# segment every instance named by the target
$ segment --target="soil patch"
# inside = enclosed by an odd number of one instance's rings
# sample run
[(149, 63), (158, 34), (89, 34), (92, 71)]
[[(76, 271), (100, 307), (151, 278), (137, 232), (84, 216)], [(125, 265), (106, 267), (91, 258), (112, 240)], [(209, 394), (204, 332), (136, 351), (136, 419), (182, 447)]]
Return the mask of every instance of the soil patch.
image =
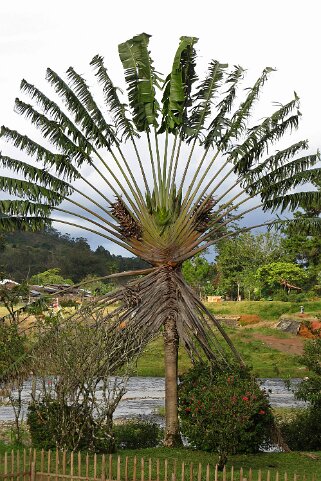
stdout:
[(282, 352), (295, 355), (303, 355), (303, 350), (305, 339), (297, 336), (292, 338), (280, 338), (272, 336), (265, 335), (257, 333), (253, 333), (253, 338), (261, 341), (269, 347), (273, 348)]

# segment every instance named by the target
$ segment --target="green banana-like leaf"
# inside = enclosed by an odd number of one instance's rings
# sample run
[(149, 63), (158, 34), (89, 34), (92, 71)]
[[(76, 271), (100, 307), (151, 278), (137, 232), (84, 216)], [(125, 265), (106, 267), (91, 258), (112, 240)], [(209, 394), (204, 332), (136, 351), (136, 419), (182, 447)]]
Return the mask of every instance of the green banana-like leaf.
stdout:
[(149, 131), (150, 126), (158, 127), (157, 119), (159, 109), (159, 105), (157, 101), (155, 88), (159, 86), (160, 77), (156, 74), (148, 47), (150, 35), (143, 33), (119, 45), (118, 49), (120, 59), (124, 68), (130, 107), (133, 113), (133, 121), (138, 131)]
[(195, 69), (195, 63), (196, 53), (193, 45), (199, 40), (195, 37), (184, 36), (180, 38), (180, 43), (176, 52), (174, 59), (171, 73), (166, 78), (164, 86), (164, 92), (162, 100), (163, 105), (162, 114), (163, 114), (161, 126), (159, 133), (166, 131), (174, 133), (183, 126), (183, 120), (187, 119), (186, 110), (191, 104), (191, 92), (193, 83), (197, 80)]

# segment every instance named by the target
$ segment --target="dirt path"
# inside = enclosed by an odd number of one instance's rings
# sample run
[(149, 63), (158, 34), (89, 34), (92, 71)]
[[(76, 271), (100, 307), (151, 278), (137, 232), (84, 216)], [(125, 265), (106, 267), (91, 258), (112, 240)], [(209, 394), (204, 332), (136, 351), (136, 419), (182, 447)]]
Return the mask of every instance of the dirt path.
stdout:
[(303, 347), (306, 340), (305, 338), (297, 336), (293, 336), (293, 338), (284, 338), (284, 339), (272, 336), (269, 336), (257, 333), (253, 333), (253, 338), (261, 341), (267, 345), (267, 346), (289, 354), (298, 355), (303, 355)]

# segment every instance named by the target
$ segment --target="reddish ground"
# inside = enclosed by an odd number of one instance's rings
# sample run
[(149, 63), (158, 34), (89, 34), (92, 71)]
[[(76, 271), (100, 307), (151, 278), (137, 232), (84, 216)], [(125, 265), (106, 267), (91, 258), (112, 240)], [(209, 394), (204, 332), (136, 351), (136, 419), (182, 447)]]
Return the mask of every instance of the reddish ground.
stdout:
[(253, 338), (261, 341), (270, 347), (286, 353), (300, 355), (303, 353), (303, 347), (306, 339), (302, 337), (298, 336), (294, 336), (290, 338), (280, 338), (272, 336), (263, 335), (258, 333), (253, 333)]

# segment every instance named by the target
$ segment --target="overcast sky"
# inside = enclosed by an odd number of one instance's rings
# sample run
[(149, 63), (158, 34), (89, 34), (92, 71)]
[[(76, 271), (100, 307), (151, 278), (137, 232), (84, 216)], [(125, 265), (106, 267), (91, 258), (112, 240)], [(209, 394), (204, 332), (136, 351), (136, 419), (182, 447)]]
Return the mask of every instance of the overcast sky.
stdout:
[[(200, 60), (200, 73), (204, 72), (208, 61), (213, 58), (231, 64), (240, 64), (248, 70), (249, 86), (265, 66), (275, 67), (277, 71), (272, 76), (264, 91), (264, 104), (269, 105), (273, 102), (286, 102), (291, 99), (295, 89), (301, 99), (302, 120), (299, 138), (310, 140), (311, 150), (321, 146), (321, 124), (317, 116), (321, 108), (320, 15), (317, 0), (268, 0), (193, 1), (165, 0), (160, 2), (133, 0), (104, 1), (100, 0), (85, 1), (81, 0), (12, 0), (0, 3), (0, 124), (26, 132), (26, 121), (13, 113), (14, 98), (19, 95), (19, 82), (23, 78), (42, 87), (46, 66), (62, 73), (71, 65), (81, 73), (85, 73), (92, 57), (98, 53), (104, 56), (110, 73), (116, 84), (122, 84), (122, 71), (117, 51), (117, 45), (138, 33), (145, 32), (152, 35), (150, 46), (157, 70), (166, 74), (170, 70), (172, 60), (180, 35), (190, 35), (199, 37), (197, 48)], [(91, 240), (92, 245), (103, 244), (102, 240)], [(113, 252), (112, 245), (105, 246)], [(8, 147), (1, 146), (4, 153)]]

